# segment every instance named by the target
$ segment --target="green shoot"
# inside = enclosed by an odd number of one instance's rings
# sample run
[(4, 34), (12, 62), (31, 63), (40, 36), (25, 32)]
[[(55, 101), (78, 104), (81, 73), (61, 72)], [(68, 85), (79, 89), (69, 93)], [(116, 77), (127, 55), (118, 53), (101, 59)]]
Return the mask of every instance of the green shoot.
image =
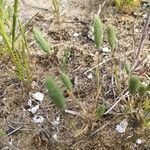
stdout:
[(50, 76), (49, 76), (46, 81), (46, 86), (48, 90), (48, 94), (51, 99), (56, 106), (60, 109), (65, 109), (66, 105), (65, 103), (65, 99), (61, 90), (58, 86), (55, 80)]
[(52, 49), (51, 48), (48, 43), (48, 42), (44, 37), (42, 33), (39, 28), (38, 29), (37, 27), (33, 29), (34, 36), (35, 40), (38, 45), (44, 52), (49, 53), (50, 53)]

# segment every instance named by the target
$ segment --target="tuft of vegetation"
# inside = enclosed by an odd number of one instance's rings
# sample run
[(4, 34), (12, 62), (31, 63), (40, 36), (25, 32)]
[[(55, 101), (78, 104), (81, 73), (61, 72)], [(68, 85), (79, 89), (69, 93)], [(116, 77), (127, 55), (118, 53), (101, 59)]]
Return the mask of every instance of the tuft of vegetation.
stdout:
[(138, 76), (136, 75), (132, 75), (129, 79), (129, 90), (132, 95), (137, 94), (138, 91), (140, 86), (140, 80)]
[(96, 48), (99, 49), (101, 48), (103, 40), (103, 26), (101, 21), (98, 15), (96, 15), (94, 19), (94, 37)]
[(137, 9), (140, 5), (140, 1), (142, 0), (114, 0), (116, 7), (123, 11), (124, 12), (130, 13)]
[(0, 137), (5, 137), (7, 134), (4, 130), (0, 129)]
[(97, 109), (96, 110), (96, 116), (99, 117), (103, 116), (105, 114), (106, 110), (106, 107), (103, 103), (102, 105), (98, 105)]
[(48, 42), (44, 37), (42, 33), (38, 27), (34, 27), (33, 31), (35, 40), (39, 47), (46, 53), (50, 53), (52, 50), (52, 48), (50, 47)]
[(138, 91), (140, 95), (140, 96), (144, 96), (147, 90), (146, 91), (146, 87), (144, 83), (143, 85), (142, 82), (139, 87)]
[(107, 31), (108, 37), (108, 41), (112, 51), (115, 49), (116, 43), (116, 35), (114, 27), (112, 25), (108, 25)]
[(64, 96), (61, 90), (58, 86), (55, 80), (50, 76), (46, 79), (46, 85), (48, 92), (49, 97), (50, 97), (53, 102), (58, 108), (63, 110), (64, 108), (65, 110), (66, 105)]
[[(6, 11), (4, 1), (0, 1), (0, 32), (3, 38), (4, 42), (6, 48), (4, 49), (7, 54), (11, 56), (12, 61), (16, 69), (15, 72), (18, 78), (26, 84), (30, 84), (31, 82), (31, 77), (29, 69), (28, 58), (28, 48), (25, 31), (25, 27), (22, 24), (18, 18), (18, 8), (19, 2), (18, 0), (14, 0), (14, 1), (12, 16), (9, 11), (8, 13), (8, 8)], [(20, 33), (16, 36), (17, 32), (18, 34), (17, 26), (19, 24)], [(11, 25), (11, 20), (13, 20), (12, 23), (12, 28)], [(6, 31), (6, 27), (8, 28)], [(11, 38), (10, 36), (11, 34)]]

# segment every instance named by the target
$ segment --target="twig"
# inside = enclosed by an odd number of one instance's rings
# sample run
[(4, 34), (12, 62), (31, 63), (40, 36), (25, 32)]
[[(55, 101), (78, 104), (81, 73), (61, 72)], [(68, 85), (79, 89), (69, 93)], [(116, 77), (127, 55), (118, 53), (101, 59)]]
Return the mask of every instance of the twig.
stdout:
[(65, 108), (65, 113), (71, 114), (72, 115), (81, 116), (79, 112), (74, 111), (66, 109)]
[(7, 135), (8, 136), (12, 135), (14, 133), (23, 127), (23, 125), (19, 127), (14, 130)]
[[(103, 114), (106, 115), (107, 114), (114, 109), (115, 106), (123, 99), (124, 96), (125, 97), (126, 96), (130, 93), (127, 92), (123, 95), (123, 97), (122, 96), (120, 96), (122, 97), (118, 99), (113, 105), (114, 106), (112, 106)], [(126, 91), (125, 89), (123, 92)]]
[(146, 21), (147, 22), (145, 22), (143, 31), (140, 41), (138, 48), (136, 52), (136, 54), (134, 62), (133, 69), (131, 70), (134, 70), (135, 69), (137, 64), (139, 60), (140, 55), (142, 51), (144, 44), (145, 41), (147, 37), (150, 30), (150, 29), (147, 28), (149, 28), (150, 20), (150, 7), (149, 9), (148, 15)]

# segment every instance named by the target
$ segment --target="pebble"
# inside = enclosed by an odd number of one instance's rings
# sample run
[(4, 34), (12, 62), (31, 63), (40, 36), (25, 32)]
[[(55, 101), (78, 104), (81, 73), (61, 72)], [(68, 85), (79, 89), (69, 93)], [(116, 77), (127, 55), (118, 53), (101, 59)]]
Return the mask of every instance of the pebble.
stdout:
[(39, 101), (42, 102), (44, 98), (44, 94), (40, 92), (35, 92), (37, 93), (32, 94), (32, 96), (34, 99)]
[(39, 116), (35, 115), (33, 118), (33, 122), (36, 123), (42, 123), (44, 120), (45, 119), (41, 116)]
[(125, 132), (128, 125), (128, 123), (125, 119), (123, 120), (118, 124), (116, 126), (116, 130), (120, 133), (124, 133)]

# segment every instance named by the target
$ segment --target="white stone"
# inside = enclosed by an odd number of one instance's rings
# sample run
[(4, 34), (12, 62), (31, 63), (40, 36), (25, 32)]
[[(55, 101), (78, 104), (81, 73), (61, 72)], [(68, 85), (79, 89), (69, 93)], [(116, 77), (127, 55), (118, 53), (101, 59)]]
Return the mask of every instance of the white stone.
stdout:
[(42, 123), (44, 120), (45, 119), (41, 116), (39, 116), (35, 115), (33, 118), (33, 122), (36, 123)]
[(44, 98), (44, 94), (40, 92), (35, 92), (37, 93), (32, 94), (32, 96), (34, 99), (39, 101), (42, 102)]
[(30, 98), (28, 101), (28, 104), (31, 108), (32, 104), (32, 100)]
[(107, 52), (111, 52), (111, 51), (108, 47), (104, 47), (103, 49), (102, 47), (102, 52), (109, 53)]
[(141, 139), (137, 139), (136, 142), (137, 144), (141, 144), (142, 142), (142, 140)]
[(80, 33), (75, 32), (73, 35), (75, 37), (81, 36), (80, 35)]
[(59, 140), (58, 139), (58, 137), (56, 133), (55, 132), (52, 136), (55, 141)]
[(39, 108), (39, 105), (35, 105), (37, 106), (33, 107), (30, 109), (28, 110), (31, 111), (34, 115), (36, 113)]
[(125, 132), (128, 125), (128, 123), (125, 119), (123, 120), (118, 124), (116, 126), (116, 130), (120, 133), (124, 133)]
[(93, 77), (92, 73), (91, 73), (87, 75), (88, 79), (92, 79)]

